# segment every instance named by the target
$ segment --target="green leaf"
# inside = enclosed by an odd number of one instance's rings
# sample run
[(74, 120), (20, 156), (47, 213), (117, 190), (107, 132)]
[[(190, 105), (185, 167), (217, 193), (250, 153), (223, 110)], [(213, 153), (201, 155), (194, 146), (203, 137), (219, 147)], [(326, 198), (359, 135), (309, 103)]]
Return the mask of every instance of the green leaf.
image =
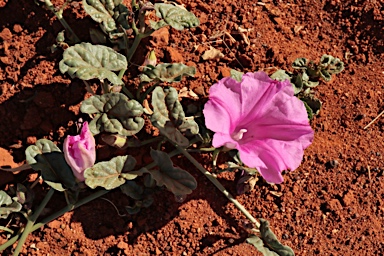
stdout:
[(154, 7), (156, 11), (156, 16), (163, 19), (157, 22), (150, 21), (150, 26), (156, 30), (168, 25), (178, 30), (182, 30), (185, 28), (189, 28), (196, 27), (200, 25), (200, 21), (193, 13), (189, 12), (185, 9), (179, 5), (175, 5), (162, 3), (155, 3)]
[(142, 174), (141, 172), (131, 172), (134, 168), (136, 164), (136, 160), (131, 156), (127, 155), (128, 156), (118, 156), (113, 158), (109, 161), (100, 162), (95, 164), (94, 166), (86, 169), (84, 173), (85, 181), (86, 185), (93, 189), (99, 186), (109, 190), (116, 188), (124, 184), (127, 180), (131, 180)]
[(71, 169), (66, 162), (63, 154), (57, 146), (51, 141), (44, 139), (39, 139), (35, 144), (28, 147), (25, 152), (26, 156), (26, 160), (29, 165), (36, 171), (41, 171), (42, 176), (44, 181), (50, 186), (56, 190), (61, 191), (65, 191), (66, 189), (70, 189), (77, 190), (77, 184), (75, 178)]
[(63, 54), (63, 58), (59, 64), (59, 68), (62, 73), (68, 72), (71, 77), (76, 77), (83, 80), (88, 80), (96, 78), (102, 81), (105, 79), (109, 80), (113, 85), (123, 85), (123, 81), (112, 71), (120, 71), (127, 68), (127, 61), (125, 56), (108, 47), (100, 45), (93, 45), (89, 43), (80, 43), (66, 49)]
[(164, 152), (159, 151), (151, 149), (150, 154), (154, 161), (158, 166), (160, 170), (144, 170), (150, 173), (153, 179), (156, 180), (157, 186), (166, 186), (174, 195), (178, 196), (190, 194), (197, 187), (197, 183), (195, 179), (191, 174), (186, 171), (174, 166), (169, 156)]
[(134, 181), (128, 180), (124, 185), (120, 186), (121, 191), (128, 196), (135, 200), (135, 204), (132, 206), (127, 206), (125, 207), (128, 213), (131, 214), (135, 214), (139, 212), (142, 207), (148, 208), (153, 202), (153, 199), (144, 188), (140, 186)]
[(102, 23), (102, 27), (104, 31), (113, 35), (122, 36), (123, 33), (117, 33), (117, 28), (121, 25), (124, 29), (128, 29), (129, 27), (127, 18), (129, 13), (127, 7), (122, 4), (122, 0), (82, 0), (84, 10), (90, 15), (93, 20), (99, 23)]
[(302, 89), (303, 88), (303, 84), (302, 79), (300, 75), (295, 76), (290, 72), (283, 70), (277, 70), (277, 71), (273, 73), (270, 77), (275, 80), (280, 81), (284, 81), (288, 79), (293, 87), (294, 89), (294, 93), (295, 95), (299, 93)]
[(129, 100), (124, 94), (118, 93), (108, 93), (106, 94), (93, 96), (83, 101), (80, 110), (81, 112), (94, 115), (94, 119), (90, 122), (89, 127), (92, 133), (95, 135), (101, 132), (117, 133), (123, 136), (132, 136), (141, 130), (144, 125), (144, 120), (141, 116), (143, 113), (143, 108), (141, 104), (134, 100)]
[(261, 238), (267, 246), (275, 252), (280, 256), (293, 256), (295, 255), (293, 251), (290, 247), (282, 245), (277, 238), (273, 232), (271, 231), (269, 222), (267, 220), (260, 218), (260, 232)]
[(320, 69), (320, 75), (324, 80), (328, 82), (329, 81), (331, 80), (331, 74), (329, 74), (327, 70), (322, 69), (321, 71)]
[(9, 196), (5, 191), (0, 191), (0, 218), (6, 219), (12, 212), (18, 212), (22, 209), (22, 205), (14, 199)]
[(139, 186), (136, 182), (132, 180), (127, 180), (124, 185), (120, 186), (121, 191), (128, 196), (135, 200), (141, 200), (143, 197), (144, 190), (143, 187)]
[(303, 102), (307, 112), (308, 118), (309, 120), (313, 120), (312, 119), (314, 115), (312, 110), (304, 100)]
[(297, 69), (306, 69), (308, 64), (308, 60), (307, 59), (302, 57), (303, 58), (298, 58), (293, 62), (292, 67), (292, 68)]
[(247, 243), (252, 244), (259, 252), (263, 254), (263, 256), (278, 256), (280, 255), (272, 251), (267, 247), (264, 244), (263, 240), (257, 236), (255, 235), (251, 235), (250, 237), (246, 239)]
[[(344, 64), (341, 60), (330, 55), (328, 55), (324, 54), (321, 58), (319, 66), (320, 66), (320, 68), (321, 76), (325, 79), (324, 77), (328, 78), (328, 74), (330, 76), (333, 74), (337, 74), (341, 72), (344, 68)], [(330, 79), (325, 81), (329, 81), (331, 79), (329, 78)]]
[(307, 95), (300, 97), (300, 100), (302, 100), (311, 110), (313, 114), (313, 115), (317, 115), (319, 113), (322, 106), (322, 102), (317, 98), (311, 94), (307, 94)]
[(326, 67), (331, 64), (332, 60), (333, 62), (334, 57), (330, 55), (325, 54), (321, 57), (320, 62), (320, 66), (325, 67)]
[(280, 81), (284, 81), (288, 79), (291, 80), (293, 74), (287, 71), (283, 70), (280, 69), (273, 73), (270, 77), (275, 80)]
[(242, 77), (244, 73), (233, 69), (231, 69), (230, 72), (230, 77), (234, 79), (239, 82), (243, 81), (242, 80)]
[(143, 82), (150, 82), (154, 80), (159, 80), (163, 82), (180, 82), (183, 76), (189, 76), (193, 77), (196, 72), (196, 68), (192, 66), (187, 66), (181, 63), (163, 63), (156, 66), (148, 65), (143, 68), (143, 74), (140, 75), (140, 80)]
[(153, 199), (152, 197), (148, 197), (140, 201), (135, 201), (135, 202), (134, 206), (127, 206), (125, 207), (127, 212), (131, 215), (136, 214), (144, 207), (147, 208), (153, 203)]
[(197, 134), (199, 130), (198, 125), (194, 120), (190, 118), (186, 118), (184, 111), (178, 99), (178, 94), (175, 88), (171, 87), (166, 87), (163, 89), (160, 87), (156, 87), (152, 94), (152, 99), (153, 113), (151, 117), (151, 123), (159, 129), (161, 133), (179, 145), (185, 147), (189, 145), (189, 140), (181, 133), (188, 130), (193, 134)]

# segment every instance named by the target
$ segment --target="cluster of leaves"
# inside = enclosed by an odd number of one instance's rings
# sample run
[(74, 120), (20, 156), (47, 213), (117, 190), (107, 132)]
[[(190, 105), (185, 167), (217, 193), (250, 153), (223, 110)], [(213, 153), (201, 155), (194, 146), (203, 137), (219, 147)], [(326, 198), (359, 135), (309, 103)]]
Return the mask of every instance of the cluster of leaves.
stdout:
[[(196, 70), (181, 63), (153, 63), (142, 68), (142, 83), (136, 94), (136, 99), (123, 82), (122, 78), (134, 53), (141, 40), (160, 28), (168, 25), (179, 30), (199, 25), (199, 19), (179, 5), (158, 3), (154, 4), (142, 1), (132, 1), (132, 11), (123, 5), (121, 0), (83, 0), (83, 7), (93, 20), (100, 24), (100, 30), (90, 29), (92, 43), (83, 42), (70, 46), (71, 42), (65, 42), (64, 33), (60, 33), (52, 50), (64, 49), (63, 58), (59, 64), (60, 71), (83, 81), (97, 79), (101, 81), (102, 95), (94, 95), (82, 102), (80, 110), (91, 117), (89, 128), (93, 135), (100, 135), (111, 145), (117, 147), (140, 146), (142, 143), (132, 143), (128, 138), (136, 134), (144, 127), (145, 119), (149, 120), (160, 130), (162, 142), (167, 139), (186, 148), (190, 143), (186, 136), (199, 134), (199, 127), (192, 117), (186, 117), (178, 98), (178, 93), (174, 88), (166, 86), (162, 83), (180, 82), (183, 76), (194, 76)], [(174, 166), (168, 153), (152, 149), (150, 153), (154, 162), (145, 167), (137, 167), (135, 158), (129, 155), (115, 157), (107, 161), (99, 162), (84, 170), (85, 185), (91, 189), (99, 187), (110, 190), (118, 188), (133, 200), (134, 204), (126, 206), (127, 212), (131, 214), (139, 212), (141, 208), (150, 206), (153, 200), (151, 195), (157, 188), (165, 187), (177, 197), (184, 197), (192, 192), (197, 186), (195, 178), (186, 171)], [(69, 206), (76, 205), (84, 185), (77, 180), (63, 153), (52, 141), (41, 139), (26, 149), (26, 159), (29, 166), (33, 169), (40, 172), (42, 180), (54, 190), (63, 192)], [(26, 194), (27, 189), (19, 183), (16, 190), (0, 191), (0, 218), (8, 218), (11, 213), (22, 211), (23, 207), (29, 211), (24, 214), (28, 220), (31, 212), (27, 207), (31, 202)], [(155, 11), (159, 21), (146, 22), (147, 11)], [(145, 109), (142, 104), (152, 92), (152, 111), (148, 105)], [(142, 96), (143, 85), (149, 83), (149, 87)], [(133, 29), (134, 37), (128, 36), (129, 29)], [(115, 50), (126, 50), (124, 55)], [(76, 38), (76, 35), (68, 35), (69, 38)], [(112, 45), (112, 48), (101, 44)]]
[[(10, 187), (8, 195), (5, 191), (0, 190), (0, 219), (7, 219), (10, 214), (14, 212), (18, 212), (22, 211), (23, 207), (27, 210), (31, 207), (34, 197), (33, 191), (19, 182), (15, 187)], [(10, 193), (13, 197), (9, 196)]]
[[(64, 49), (63, 58), (58, 65), (61, 73), (67, 73), (73, 78), (84, 80), (99, 79), (102, 84), (102, 94), (92, 96), (81, 103), (80, 111), (92, 117), (88, 127), (93, 135), (100, 135), (111, 146), (122, 148), (141, 145), (133, 142), (128, 138), (139, 133), (143, 128), (146, 120), (150, 120), (151, 124), (159, 130), (161, 137), (175, 145), (180, 149), (189, 147), (191, 143), (188, 137), (198, 135), (201, 139), (207, 136), (199, 134), (200, 126), (195, 120), (193, 116), (187, 117), (179, 100), (179, 96), (175, 88), (167, 83), (180, 82), (184, 76), (194, 76), (196, 72), (195, 68), (179, 63), (148, 64), (142, 68), (141, 83), (134, 97), (122, 79), (130, 61), (141, 40), (162, 27), (169, 26), (178, 30), (199, 26), (199, 21), (195, 16), (180, 5), (174, 4), (132, 1), (132, 11), (123, 5), (121, 0), (83, 0), (83, 7), (93, 20), (100, 24), (100, 29), (89, 29), (93, 44), (84, 42), (69, 46), (61, 33), (57, 43)], [(151, 149), (150, 154), (154, 162), (145, 167), (137, 167), (135, 158), (129, 155), (117, 156), (107, 161), (98, 162), (84, 171), (85, 185), (92, 189), (99, 187), (109, 191), (118, 188), (134, 202), (126, 207), (128, 214), (138, 213), (142, 207), (149, 207), (153, 201), (152, 194), (158, 187), (165, 187), (177, 197), (181, 198), (191, 193), (197, 186), (195, 178), (186, 171), (174, 166), (170, 155), (159, 150)], [(54, 190), (63, 192), (69, 206), (76, 206), (83, 185), (77, 181), (61, 150), (52, 141), (41, 139), (26, 149), (26, 159), (31, 168), (41, 173), (42, 180)], [(294, 68), (300, 70), (300, 74), (287, 74), (295, 86), (301, 88), (298, 96), (305, 87), (312, 88), (319, 77), (325, 79), (342, 70), (342, 62), (329, 56), (328, 61), (324, 58), (318, 66), (304, 59), (296, 60)], [(18, 184), (13, 197), (0, 190), (0, 218), (6, 218), (13, 212), (20, 212), (24, 208), (28, 210), (32, 199), (27, 193), (28, 188)], [(268, 240), (272, 233), (267, 222), (265, 229), (260, 230), (263, 241), (267, 241), (269, 248), (275, 251), (281, 250), (281, 245), (274, 236)], [(146, 22), (146, 11), (155, 11), (158, 20)], [(238, 160), (238, 164), (232, 164), (231, 169), (245, 170), (249, 173), (257, 171), (242, 167)], [(258, 248), (264, 246), (256, 239), (251, 236), (251, 243)], [(148, 97), (151, 101), (151, 106), (144, 104)], [(129, 29), (133, 31), (133, 43), (129, 34)], [(237, 79), (241, 79), (241, 73), (234, 73)], [(125, 50), (125, 56), (115, 50)], [(114, 47), (110, 47), (99, 44), (108, 44)]]
[(344, 68), (344, 64), (341, 60), (330, 55), (323, 55), (317, 64), (312, 61), (309, 61), (305, 58), (297, 58), (292, 65), (294, 72), (290, 72), (285, 70), (278, 70), (271, 75), (271, 78), (281, 81), (289, 80), (293, 86), (295, 95), (303, 101), (307, 109), (309, 120), (319, 113), (322, 104), (320, 100), (314, 96), (312, 89), (318, 86), (321, 80), (328, 82), (332, 79), (332, 75), (340, 73)]
[[(128, 66), (129, 61), (139, 41), (156, 30), (167, 25), (179, 30), (199, 25), (199, 20), (193, 15), (179, 5), (132, 1), (132, 11), (123, 5), (121, 0), (83, 0), (84, 10), (90, 15), (92, 19), (100, 24), (101, 32), (94, 29), (90, 31), (94, 43), (107, 43), (106, 39), (128, 52), (126, 57), (107, 46), (82, 43), (71, 46), (65, 50), (59, 66), (61, 72), (83, 80), (98, 79), (106, 85), (106, 80), (113, 86), (123, 86), (123, 92), (116, 90), (103, 90), (103, 95), (95, 95), (82, 102), (80, 111), (93, 117), (88, 127), (94, 135), (102, 134), (104, 141), (113, 146), (120, 147), (138, 145), (127, 143), (129, 137), (138, 133), (144, 126), (145, 109), (141, 104), (146, 96), (152, 91), (152, 109), (149, 114), (149, 118), (154, 126), (158, 128), (161, 134), (179, 145), (185, 147), (189, 145), (189, 140), (182, 134), (189, 130), (191, 134), (198, 134), (198, 126), (192, 118), (187, 118), (179, 101), (177, 91), (171, 87), (162, 88), (160, 83), (181, 81), (183, 76), (195, 76), (195, 67), (189, 67), (181, 63), (166, 63), (145, 66), (142, 70), (141, 83), (154, 83), (145, 93), (143, 97), (134, 98), (125, 87), (124, 83), (121, 78)], [(131, 156), (118, 156), (109, 161), (96, 163), (93, 167), (86, 169), (84, 173), (85, 184), (91, 188), (102, 187), (108, 190), (121, 187), (122, 191), (136, 201), (133, 208), (131, 206), (126, 209), (131, 213), (139, 211), (140, 206), (147, 207), (152, 201), (148, 196), (152, 182), (144, 182), (144, 187), (133, 181), (139, 176), (147, 176), (144, 180), (154, 180), (158, 186), (165, 186), (176, 195), (185, 195), (191, 193), (196, 186), (196, 181), (190, 174), (178, 168), (174, 168), (168, 155), (159, 151), (152, 150), (151, 155), (159, 167), (159, 171), (145, 168), (134, 171), (136, 162)], [(146, 11), (154, 10), (160, 21), (150, 21), (150, 27), (145, 24)], [(130, 44), (126, 32), (128, 28), (133, 28), (135, 35), (134, 43)], [(141, 85), (136, 95), (140, 95)], [(188, 182), (188, 186), (181, 182)]]

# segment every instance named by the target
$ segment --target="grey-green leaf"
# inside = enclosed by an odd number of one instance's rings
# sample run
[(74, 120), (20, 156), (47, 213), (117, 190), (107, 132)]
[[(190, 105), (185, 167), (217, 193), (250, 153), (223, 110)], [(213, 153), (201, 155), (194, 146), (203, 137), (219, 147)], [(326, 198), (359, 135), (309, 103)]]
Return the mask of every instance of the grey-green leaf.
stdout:
[(59, 68), (62, 73), (68, 72), (71, 77), (76, 77), (83, 80), (88, 80), (96, 78), (100, 80), (108, 79), (113, 85), (123, 85), (123, 81), (112, 71), (120, 71), (127, 68), (127, 61), (125, 56), (108, 47), (100, 45), (93, 45), (89, 43), (80, 43), (66, 49), (63, 54), (63, 58), (59, 64)]
[(242, 77), (244, 73), (233, 69), (231, 69), (230, 72), (230, 77), (234, 79), (239, 82), (243, 81), (242, 80)]
[(292, 67), (295, 69), (306, 69), (307, 67), (308, 61), (307, 59), (302, 57), (303, 58), (298, 58), (293, 62)]
[(278, 254), (272, 251), (267, 247), (264, 244), (263, 240), (257, 236), (256, 235), (252, 235), (246, 239), (247, 243), (252, 244), (259, 252), (263, 254), (263, 256), (279, 256)]
[(284, 81), (288, 79), (293, 87), (295, 95), (299, 93), (302, 89), (303, 88), (303, 84), (302, 77), (299, 75), (295, 76), (290, 72), (283, 70), (277, 70), (277, 71), (273, 73), (270, 77), (275, 80), (280, 81)]
[(0, 218), (6, 219), (8, 217), (10, 213), (14, 212), (18, 212), (22, 209), (22, 205), (18, 202), (10, 197), (5, 191), (0, 191)]
[(331, 74), (326, 70), (322, 69), (321, 71), (320, 69), (320, 75), (324, 80), (328, 82), (329, 81), (331, 80)]
[(102, 23), (103, 29), (108, 33), (116, 32), (118, 25), (122, 25), (125, 30), (129, 28), (127, 20), (128, 12), (127, 7), (122, 4), (122, 0), (82, 0), (84, 10), (90, 15), (92, 19), (99, 23)]
[(35, 144), (28, 147), (25, 152), (26, 156), (26, 160), (28, 164), (30, 164), (33, 169), (37, 171), (41, 171), (42, 176), (44, 181), (53, 188), (59, 191), (63, 191), (67, 189), (67, 188), (76, 190), (77, 184), (75, 178), (71, 169), (66, 162), (63, 154), (60, 150), (52, 141), (44, 139), (39, 139)]
[(270, 77), (275, 80), (280, 81), (284, 81), (288, 79), (290, 80), (292, 76), (292, 74), (290, 72), (283, 70), (280, 69), (273, 73)]
[(308, 118), (309, 120), (313, 120), (312, 119), (314, 115), (313, 111), (312, 110), (304, 100), (303, 102), (307, 112)]
[(109, 190), (116, 188), (124, 184), (127, 180), (131, 180), (136, 178), (141, 172), (131, 172), (136, 164), (136, 160), (131, 156), (118, 156), (113, 158), (109, 161), (100, 162), (96, 164), (92, 167), (85, 169), (84, 176), (86, 185), (93, 189), (99, 186)]
[(148, 170), (152, 177), (156, 182), (158, 186), (166, 186), (175, 196), (190, 194), (197, 187), (197, 183), (195, 179), (191, 174), (186, 171), (174, 166), (169, 156), (164, 152), (159, 151), (151, 149), (150, 153), (155, 163), (159, 166), (159, 170)]
[(322, 102), (317, 98), (311, 94), (307, 94), (307, 95), (300, 97), (300, 101), (301, 100), (306, 103), (308, 107), (312, 110), (313, 115), (317, 115), (319, 113), (322, 106)]
[(120, 186), (121, 191), (128, 196), (135, 200), (140, 200), (144, 197), (143, 196), (144, 189), (134, 181), (132, 180), (127, 180), (124, 185)]
[(178, 30), (182, 30), (185, 28), (189, 28), (196, 27), (200, 25), (200, 21), (193, 13), (189, 12), (185, 9), (177, 5), (168, 4), (162, 3), (155, 3), (154, 7), (156, 11), (156, 16), (163, 19), (158, 22), (150, 21), (150, 26), (156, 30), (167, 25), (169, 25), (174, 28)]
[(91, 131), (94, 135), (104, 131), (111, 133), (117, 133), (124, 136), (132, 136), (141, 130), (144, 125), (144, 120), (141, 116), (143, 113), (143, 108), (141, 104), (134, 100), (129, 100), (124, 94), (118, 93), (108, 93), (106, 94), (93, 96), (83, 101), (80, 110), (81, 112), (94, 115), (94, 119), (90, 122), (89, 127)]
[(175, 88), (171, 87), (165, 87), (164, 89), (160, 87), (156, 87), (152, 94), (152, 99), (153, 113), (151, 117), (151, 121), (160, 131), (164, 135), (181, 146), (184, 147), (188, 146), (189, 142), (188, 139), (183, 136), (180, 131), (184, 132), (188, 130), (193, 134), (198, 134), (198, 125), (194, 120), (190, 118), (186, 118), (184, 111), (178, 99), (178, 94)]
[[(321, 67), (321, 69), (325, 70), (330, 74), (337, 74), (341, 72), (344, 68), (344, 64), (341, 60), (330, 55), (328, 55), (324, 54), (321, 58), (319, 66)], [(326, 75), (325, 75), (326, 77), (328, 76)]]
[(260, 230), (261, 238), (266, 245), (280, 256), (293, 256), (295, 255), (293, 251), (289, 246), (285, 246), (281, 244), (273, 232), (271, 231), (269, 223), (267, 220), (260, 218)]
[(192, 66), (187, 66), (181, 63), (163, 63), (156, 66), (148, 65), (143, 68), (143, 73), (140, 77), (142, 82), (149, 82), (153, 80), (157, 79), (163, 82), (180, 82), (183, 76), (189, 76), (193, 77), (196, 72), (196, 68)]

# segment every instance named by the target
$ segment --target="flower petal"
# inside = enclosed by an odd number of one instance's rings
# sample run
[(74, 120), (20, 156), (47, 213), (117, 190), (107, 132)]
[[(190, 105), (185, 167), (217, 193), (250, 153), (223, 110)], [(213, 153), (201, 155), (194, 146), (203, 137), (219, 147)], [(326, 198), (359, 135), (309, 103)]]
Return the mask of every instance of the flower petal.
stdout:
[(85, 169), (93, 166), (96, 160), (96, 153), (95, 149), (96, 145), (95, 140), (93, 136), (88, 127), (88, 123), (85, 122), (79, 135), (73, 136), (68, 136), (64, 141), (63, 146), (64, 156), (66, 161), (71, 168), (76, 178), (80, 181), (84, 181), (84, 173)]
[(235, 142), (231, 137), (230, 135), (223, 133), (218, 132), (214, 134), (212, 142), (213, 147), (218, 148), (222, 146), (225, 146), (232, 149), (237, 148), (238, 144), (236, 140)]
[(224, 78), (217, 83), (213, 85), (210, 89), (209, 101), (205, 105), (203, 111), (207, 128), (215, 132), (220, 132), (228, 134), (232, 133), (235, 128), (239, 118), (240, 118), (241, 105), (240, 100), (240, 84), (235, 80), (231, 78)]
[[(268, 116), (273, 111), (277, 111), (283, 117), (286, 107), (285, 102), (290, 102), (294, 95), (294, 92), (292, 86), (288, 80), (283, 82), (276, 81), (270, 78), (264, 72), (258, 72), (256, 73), (248, 73), (244, 75), (241, 85), (241, 96), (242, 110), (241, 114), (243, 118), (240, 122), (240, 125), (245, 125), (265, 115)], [(295, 97), (298, 102), (299, 100)], [(303, 105), (301, 107), (302, 110)]]

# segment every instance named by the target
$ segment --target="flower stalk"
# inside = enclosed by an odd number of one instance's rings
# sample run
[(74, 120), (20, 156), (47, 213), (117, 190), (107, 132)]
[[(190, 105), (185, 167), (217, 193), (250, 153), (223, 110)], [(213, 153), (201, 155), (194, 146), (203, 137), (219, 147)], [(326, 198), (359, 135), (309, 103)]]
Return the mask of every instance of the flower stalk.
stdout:
[(191, 155), (184, 149), (179, 146), (170, 140), (167, 140), (171, 143), (179, 150), (179, 152), (183, 154), (194, 166), (212, 182), (227, 198), (230, 201), (252, 222), (258, 229), (260, 227), (260, 223), (252, 216), (252, 214), (247, 211), (244, 206), (235, 199), (225, 188), (213, 175), (209, 172)]

